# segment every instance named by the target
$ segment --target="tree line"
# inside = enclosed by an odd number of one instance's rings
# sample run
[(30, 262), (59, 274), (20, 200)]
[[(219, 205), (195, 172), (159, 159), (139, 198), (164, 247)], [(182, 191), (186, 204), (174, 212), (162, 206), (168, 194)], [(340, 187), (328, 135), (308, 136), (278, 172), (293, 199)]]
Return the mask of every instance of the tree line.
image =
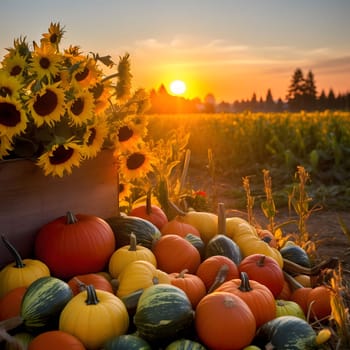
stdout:
[(220, 112), (229, 113), (249, 111), (254, 112), (280, 112), (284, 111), (297, 112), (302, 110), (309, 111), (340, 110), (350, 111), (350, 92), (336, 95), (331, 87), (327, 93), (323, 90), (318, 94), (314, 75), (311, 69), (305, 76), (301, 69), (297, 68), (294, 72), (284, 101), (280, 98), (274, 100), (271, 89), (268, 89), (265, 98), (258, 98), (254, 92), (250, 99), (236, 100), (231, 103), (224, 101), (217, 103), (214, 95), (209, 92), (202, 102), (199, 98), (191, 99), (187, 99), (169, 94), (163, 84), (158, 90), (152, 89), (150, 93), (150, 108), (147, 112), (151, 114), (172, 113), (209, 113)]

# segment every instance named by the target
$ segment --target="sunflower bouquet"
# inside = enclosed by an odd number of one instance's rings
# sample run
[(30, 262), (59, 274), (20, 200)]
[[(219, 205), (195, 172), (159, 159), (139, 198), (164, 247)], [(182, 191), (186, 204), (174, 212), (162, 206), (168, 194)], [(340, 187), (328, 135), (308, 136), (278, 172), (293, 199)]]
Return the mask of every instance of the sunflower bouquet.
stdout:
[(132, 95), (129, 55), (121, 56), (115, 73), (107, 75), (103, 72), (116, 66), (109, 55), (101, 57), (97, 54), (90, 53), (86, 55), (82, 54), (78, 46), (70, 46), (62, 51), (59, 47), (64, 31), (59, 23), (51, 23), (47, 33), (43, 33), (39, 45), (34, 41), (31, 49), (25, 38), (14, 39), (13, 47), (6, 49), (8, 52), (0, 63), (0, 160), (19, 158), (33, 159), (42, 169), (45, 175), (62, 176), (70, 174), (74, 167), (79, 167), (82, 161), (95, 157), (103, 147), (116, 147), (116, 156), (120, 164), (128, 164), (131, 172), (147, 161), (146, 155), (143, 151), (142, 139), (147, 131), (145, 122), (141, 116), (147, 105), (148, 98), (141, 88)]

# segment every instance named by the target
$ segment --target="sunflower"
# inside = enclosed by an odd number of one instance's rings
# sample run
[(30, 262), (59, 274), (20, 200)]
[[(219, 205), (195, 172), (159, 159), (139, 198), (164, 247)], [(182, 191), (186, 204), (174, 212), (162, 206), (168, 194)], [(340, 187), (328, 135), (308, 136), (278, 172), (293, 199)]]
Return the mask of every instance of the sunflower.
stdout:
[(40, 81), (44, 78), (48, 79), (48, 82), (52, 82), (53, 78), (57, 76), (59, 72), (62, 60), (62, 56), (56, 53), (56, 49), (52, 46), (48, 44), (42, 43), (41, 47), (34, 43), (34, 50), (32, 60), (30, 67), (31, 72), (33, 72), (38, 78)]
[(101, 76), (101, 72), (100, 71), (97, 67), (96, 65), (96, 61), (93, 59), (87, 59), (85, 57), (83, 62), (81, 62), (80, 66), (74, 73), (72, 77), (72, 83), (78, 84), (81, 88), (88, 88), (95, 85), (98, 81), (99, 77)]
[(132, 180), (142, 178), (146, 176), (152, 169), (152, 165), (154, 161), (152, 156), (149, 151), (139, 149), (134, 152), (119, 156), (119, 171), (123, 174), (124, 178), (128, 180)]
[(2, 63), (4, 70), (8, 72), (10, 76), (19, 77), (23, 77), (25, 71), (27, 66), (26, 58), (22, 56), (21, 56), (19, 52), (14, 52), (13, 54), (9, 55), (8, 55), (3, 59)]
[(37, 164), (43, 169), (45, 176), (50, 175), (62, 177), (67, 173), (68, 175), (71, 174), (73, 166), (79, 167), (82, 159), (82, 153), (81, 146), (72, 140), (67, 140), (66, 142), (54, 144), (51, 149), (43, 153), (38, 159)]
[(72, 125), (81, 126), (87, 121), (91, 120), (93, 117), (93, 113), (95, 105), (94, 104), (94, 99), (92, 94), (87, 90), (80, 90), (74, 94), (74, 99), (67, 102), (67, 113), (70, 119), (71, 119)]
[(97, 83), (94, 87), (88, 90), (92, 92), (95, 100), (95, 109), (94, 113), (97, 115), (100, 115), (104, 113), (109, 106), (111, 96), (113, 95), (113, 88), (110, 82), (106, 82), (102, 83)]
[(41, 43), (53, 45), (57, 51), (58, 47), (58, 46), (63, 36), (64, 32), (63, 28), (60, 27), (60, 23), (53, 23), (51, 22), (47, 33), (42, 34), (43, 38), (41, 39)]
[(65, 96), (64, 91), (59, 87), (58, 83), (49, 85), (43, 86), (36, 95), (32, 96), (28, 102), (28, 107), (35, 124), (39, 127), (45, 123), (51, 126), (56, 122), (60, 120), (61, 116), (65, 113), (65, 104), (64, 100)]
[(26, 129), (27, 121), (27, 117), (25, 112), (20, 102), (15, 100), (8, 97), (0, 97), (0, 136), (6, 135), (8, 138), (12, 139), (12, 137), (21, 133)]
[(1, 97), (5, 97), (9, 96), (13, 99), (18, 99), (21, 91), (22, 85), (18, 79), (16, 77), (9, 75), (7, 71), (0, 71), (0, 95)]
[(83, 138), (84, 140), (84, 156), (87, 158), (94, 158), (101, 149), (103, 145), (104, 141), (108, 134), (108, 129), (107, 125), (105, 121), (98, 120), (94, 122), (91, 126), (88, 126)]
[(4, 158), (2, 157), (9, 155), (9, 150), (10, 152), (13, 148), (13, 147), (10, 140), (6, 135), (2, 135), (1, 137), (0, 135), (0, 160)]
[(129, 182), (121, 180), (119, 183), (119, 188), (118, 192), (119, 196), (119, 201), (126, 201), (128, 197), (129, 198), (130, 198), (132, 194), (132, 186)]
[(124, 121), (121, 126), (118, 128), (116, 138), (116, 147), (123, 151), (126, 150), (132, 150), (139, 145), (146, 133), (146, 129), (143, 124), (137, 124), (130, 118)]

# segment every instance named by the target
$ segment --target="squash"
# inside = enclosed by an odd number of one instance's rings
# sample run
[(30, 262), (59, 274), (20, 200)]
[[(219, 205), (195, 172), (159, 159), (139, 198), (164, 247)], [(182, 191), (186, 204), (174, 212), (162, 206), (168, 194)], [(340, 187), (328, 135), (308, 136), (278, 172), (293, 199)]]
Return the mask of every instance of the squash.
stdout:
[(280, 267), (283, 268), (283, 259), (278, 249), (272, 247), (258, 236), (256, 229), (245, 220), (241, 218), (237, 217), (231, 217), (226, 219), (226, 235), (230, 238), (237, 243), (241, 251), (243, 258), (253, 254), (261, 254), (269, 256), (275, 260), (276, 260)]
[(106, 341), (112, 338), (126, 333), (129, 326), (129, 316), (125, 306), (119, 298), (111, 293), (100, 290), (96, 290), (92, 285), (88, 285), (86, 290), (73, 297), (67, 304), (62, 311), (59, 320), (59, 330), (69, 333), (76, 337), (90, 350), (96, 350), (101, 348)]
[(55, 277), (50, 276), (46, 277), (41, 277), (29, 285), (23, 297), (21, 306), (20, 315), (23, 320), (23, 324), (26, 330), (36, 332), (40, 332), (52, 329), (57, 328), (59, 316), (66, 304), (70, 301), (73, 296), (72, 290), (67, 283)]
[(5, 295), (9, 291), (18, 287), (27, 287), (38, 278), (46, 276), (50, 276), (50, 272), (48, 266), (40, 260), (34, 259), (22, 259), (20, 255), (16, 249), (9, 241), (6, 237), (2, 235), (1, 237), (3, 243), (13, 257), (15, 263), (10, 263), (1, 269), (0, 274), (0, 298)]
[(289, 315), (295, 316), (305, 320), (306, 319), (305, 314), (303, 310), (299, 304), (293, 301), (289, 300), (276, 299), (276, 317), (282, 316)]
[(293, 262), (304, 267), (310, 268), (311, 266), (311, 262), (308, 255), (305, 250), (293, 242), (291, 241), (287, 241), (285, 245), (280, 249), (280, 252), (283, 258)]
[(76, 275), (98, 272), (104, 269), (110, 257), (114, 251), (116, 243), (114, 235), (112, 230), (105, 220), (95, 216), (80, 214), (75, 215), (71, 212), (67, 212), (66, 216), (60, 217), (48, 223), (41, 228), (38, 233), (35, 240), (35, 255), (42, 261), (48, 265), (53, 276), (64, 279), (68, 279)]
[(105, 350), (152, 350), (152, 349), (149, 343), (145, 340), (138, 336), (134, 334), (125, 334), (113, 338), (108, 340), (104, 345), (103, 348)]
[(195, 328), (200, 341), (209, 349), (232, 350), (239, 350), (250, 344), (255, 335), (256, 327), (256, 323), (254, 315), (246, 303), (238, 296), (228, 292), (214, 292), (207, 295), (201, 300), (197, 306), (195, 316)]
[(116, 241), (116, 249), (124, 246), (130, 244), (130, 234), (134, 233), (136, 237), (137, 243), (147, 248), (151, 249), (154, 241), (161, 236), (160, 230), (156, 226), (150, 222), (142, 218), (123, 215), (106, 218), (106, 221), (110, 226), (115, 235)]
[(179, 339), (169, 343), (165, 349), (166, 350), (206, 350), (206, 348), (201, 344), (193, 340), (185, 339)]
[(204, 260), (205, 256), (205, 244), (201, 238), (199, 237), (201, 236), (197, 236), (191, 233), (188, 233), (184, 238), (192, 244), (198, 251), (200, 255), (201, 259), (201, 261)]
[(225, 282), (216, 289), (215, 288), (215, 292), (221, 291), (228, 292), (232, 293), (240, 297), (248, 305), (252, 312), (255, 318), (257, 327), (261, 326), (264, 323), (276, 317), (276, 305), (274, 297), (270, 290), (265, 286), (258, 282), (253, 280), (249, 280), (247, 273), (241, 271), (240, 279), (232, 279)]
[(0, 299), (0, 321), (2, 321), (12, 317), (18, 316), (20, 315), (21, 303), (24, 295), (27, 289), (27, 287), (19, 287), (12, 289), (8, 292), (1, 298)]
[(264, 241), (269, 244), (269, 246), (273, 247), (274, 248), (278, 248), (278, 246), (276, 238), (273, 233), (269, 230), (260, 228), (259, 227), (256, 231), (260, 239)]
[(138, 335), (152, 343), (161, 344), (164, 342), (168, 342), (184, 335), (193, 324), (194, 314), (191, 303), (184, 291), (175, 286), (166, 284), (157, 284), (145, 289), (139, 300), (134, 318), (134, 322)]
[(266, 323), (259, 328), (253, 341), (254, 344), (264, 349), (267, 344), (270, 348), (292, 350), (302, 350), (316, 348), (328, 340), (331, 334), (329, 330), (326, 329), (322, 330), (317, 334), (310, 324), (307, 321), (295, 316), (280, 316)]
[(242, 255), (239, 247), (233, 240), (226, 236), (222, 234), (217, 234), (207, 243), (205, 251), (205, 258), (215, 255), (222, 255), (228, 257), (238, 265), (242, 259)]
[(17, 350), (28, 349), (29, 344), (31, 343), (34, 338), (35, 337), (31, 334), (27, 332), (17, 332), (12, 336), (10, 336), (11, 340), (10, 343), (8, 340), (6, 343), (4, 350)]
[(187, 269), (191, 273), (195, 273), (197, 269), (201, 262), (200, 254), (196, 248), (188, 241), (184, 238), (174, 234), (168, 234), (160, 237), (154, 244), (152, 250), (156, 258), (158, 268), (167, 273), (178, 272)]
[(55, 350), (60, 350), (64, 349), (68, 350), (72, 349), (77, 350), (86, 350), (86, 349), (82, 342), (76, 337), (66, 332), (58, 330), (53, 330), (51, 331), (43, 332), (35, 337), (29, 344), (28, 350), (48, 350), (46, 349)]
[(157, 268), (157, 262), (156, 258), (151, 249), (145, 247), (137, 244), (137, 239), (135, 234), (131, 232), (130, 236), (130, 240), (129, 244), (119, 248), (114, 252), (110, 258), (108, 268), (110, 274), (113, 278), (117, 278), (121, 272), (130, 262), (138, 260), (144, 260), (149, 262)]

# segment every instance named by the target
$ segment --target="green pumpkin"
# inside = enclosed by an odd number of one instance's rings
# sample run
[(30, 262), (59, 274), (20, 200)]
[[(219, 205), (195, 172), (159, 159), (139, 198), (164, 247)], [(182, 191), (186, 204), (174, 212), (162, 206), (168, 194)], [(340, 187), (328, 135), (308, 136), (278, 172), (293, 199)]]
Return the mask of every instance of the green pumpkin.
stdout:
[(205, 254), (205, 258), (217, 255), (226, 256), (238, 265), (242, 259), (242, 255), (239, 246), (230, 238), (222, 234), (217, 234), (208, 242), (206, 247)]
[(287, 242), (280, 250), (280, 252), (283, 258), (291, 261), (297, 264), (307, 268), (311, 267), (311, 263), (308, 255), (304, 249), (297, 245), (292, 242)]
[(111, 339), (105, 343), (104, 347), (102, 348), (105, 350), (153, 350), (148, 342), (136, 335), (132, 334), (124, 334), (126, 335), (121, 335)]
[(178, 339), (167, 345), (168, 346), (164, 349), (167, 350), (206, 350), (206, 348), (201, 344), (195, 341), (186, 339)]

